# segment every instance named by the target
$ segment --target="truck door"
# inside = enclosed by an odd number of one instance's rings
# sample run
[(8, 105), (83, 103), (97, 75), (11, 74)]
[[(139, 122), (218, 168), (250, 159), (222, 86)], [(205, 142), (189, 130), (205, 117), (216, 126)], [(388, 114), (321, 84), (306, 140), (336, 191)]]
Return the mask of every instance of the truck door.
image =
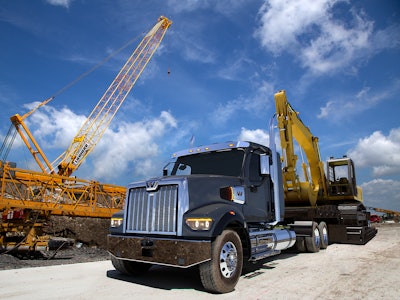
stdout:
[(274, 219), (272, 212), (272, 185), (270, 176), (262, 176), (260, 168), (260, 155), (254, 152), (248, 154), (245, 163), (245, 168), (244, 176), (246, 199), (245, 203), (243, 206), (243, 212), (246, 218), (247, 222), (268, 222)]

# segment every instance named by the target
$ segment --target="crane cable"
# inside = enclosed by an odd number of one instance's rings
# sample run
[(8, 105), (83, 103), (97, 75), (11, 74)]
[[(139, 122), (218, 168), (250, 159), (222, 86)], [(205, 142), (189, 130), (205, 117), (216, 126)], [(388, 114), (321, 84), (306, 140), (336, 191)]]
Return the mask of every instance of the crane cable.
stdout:
[(11, 124), (7, 134), (0, 149), (0, 159), (1, 161), (5, 161), (11, 149), (11, 147), (14, 142), (16, 135), (17, 132), (13, 124)]
[[(122, 51), (134, 42), (146, 32), (142, 32), (141, 34), (131, 39), (118, 49), (109, 55), (94, 66), (80, 75), (72, 81), (60, 89), (50, 97), (43, 101), (33, 109), (27, 113), (23, 115), (22, 119), (26, 118), (36, 111), (36, 110), (45, 105), (51, 101), (57, 96), (63, 93), (84, 78), (101, 66), (103, 65), (116, 55)], [(15, 139), (17, 132), (15, 126), (11, 124), (7, 134), (0, 149), (0, 161), (6, 161), (7, 158)]]

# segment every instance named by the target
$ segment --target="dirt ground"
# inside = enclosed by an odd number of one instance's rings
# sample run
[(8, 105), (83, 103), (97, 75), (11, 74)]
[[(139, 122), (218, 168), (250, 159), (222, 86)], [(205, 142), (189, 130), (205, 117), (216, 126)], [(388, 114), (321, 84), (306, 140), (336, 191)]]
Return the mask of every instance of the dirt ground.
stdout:
[(6, 253), (0, 253), (0, 270), (57, 265), (64, 264), (72, 264), (76, 263), (100, 261), (109, 259), (109, 255), (106, 250), (106, 237), (108, 232), (110, 220), (106, 219), (77, 217), (57, 216), (51, 216), (49, 224), (45, 231), (51, 236), (61, 237), (70, 239), (74, 241), (74, 246), (69, 247), (58, 251), (52, 250), (35, 254), (37, 257), (32, 259), (23, 253), (17, 255), (17, 257)]
[(37, 267), (57, 265), (68, 264), (73, 264), (87, 262), (91, 262), (107, 260), (109, 259), (109, 255), (107, 251), (103, 249), (85, 246), (81, 246), (81, 248), (77, 248), (75, 245), (67, 249), (59, 250), (58, 252), (54, 251), (48, 251), (47, 253), (43, 253), (42, 257), (39, 257), (35, 259), (18, 258), (9, 254), (0, 254), (0, 270), (4, 270), (24, 268)]
[[(324, 299), (331, 300), (338, 299), (353, 300), (400, 299), (400, 224), (384, 224), (378, 226), (378, 235), (365, 245), (332, 244), (325, 250), (314, 253), (299, 253), (287, 251), (280, 255), (271, 257), (254, 264), (246, 264), (235, 290), (231, 293), (219, 295), (206, 293), (201, 285), (198, 268), (181, 269), (177, 268), (157, 266), (142, 276), (136, 277), (122, 275), (114, 269), (104, 250), (85, 247), (69, 252), (72, 257), (57, 258), (46, 261), (18, 261), (15, 257), (0, 257), (1, 263), (0, 279), (3, 299), (93, 299), (97, 298), (102, 299), (131, 298), (133, 294), (136, 299), (214, 299), (249, 299), (253, 300), (270, 299)], [(37, 268), (31, 268), (35, 266), (44, 266)], [(56, 255), (68, 254), (64, 252)], [(82, 261), (87, 263), (74, 263)]]
[[(35, 259), (28, 259), (23, 257), (19, 258), (8, 254), (0, 254), (0, 270), (47, 266), (66, 264), (70, 264), (108, 260), (109, 259), (109, 255), (106, 249), (105, 241), (106, 231), (101, 221), (99, 221), (102, 226), (96, 226), (96, 228), (89, 228), (88, 232), (83, 234), (79, 232), (84, 230), (75, 226), (73, 232), (78, 232), (79, 236), (75, 245), (71, 247), (57, 251), (52, 251), (44, 252)], [(390, 240), (390, 235), (388, 232), (393, 228), (398, 228), (397, 233), (393, 237), (399, 240), (400, 228), (400, 224), (390, 224), (379, 224), (375, 225), (378, 229), (379, 235), (387, 235)], [(90, 232), (94, 232), (99, 235), (103, 234), (103, 237), (90, 237)], [(100, 245), (89, 242), (94, 240), (93, 239), (101, 240)], [(331, 249), (341, 246), (339, 245), (330, 245)], [(62, 219), (57, 222), (64, 222), (69, 221), (66, 219)], [(371, 243), (373, 244), (373, 239)], [(382, 250), (387, 251), (387, 249)], [(293, 250), (288, 251), (292, 252)]]

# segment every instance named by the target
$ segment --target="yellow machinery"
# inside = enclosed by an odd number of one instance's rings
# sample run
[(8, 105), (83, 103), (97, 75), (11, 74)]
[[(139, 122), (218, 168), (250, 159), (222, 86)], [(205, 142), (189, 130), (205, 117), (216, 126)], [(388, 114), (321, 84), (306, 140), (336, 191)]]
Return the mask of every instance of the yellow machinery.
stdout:
[(390, 210), (379, 208), (371, 208), (377, 212), (385, 213), (385, 214), (393, 216), (398, 216), (398, 217), (400, 216), (400, 212), (398, 211)]
[[(167, 30), (172, 23), (169, 19), (161, 16), (156, 24), (147, 34), (140, 43), (99, 101), (85, 122), (72, 141), (68, 149), (51, 164), (24, 122), (26, 118), (39, 108), (51, 101), (54, 97), (45, 100), (31, 111), (21, 117), (17, 114), (11, 117), (11, 121), (40, 168), (41, 172), (20, 169), (16, 168), (16, 164), (0, 160), (0, 209), (2, 213), (2, 221), (0, 231), (0, 250), (15, 251), (35, 251), (48, 249), (50, 238), (44, 234), (43, 228), (50, 215), (62, 215), (106, 218), (110, 218), (112, 214), (122, 209), (125, 196), (125, 187), (70, 177), (73, 172), (77, 169), (99, 141), (123, 102), (149, 61), (161, 42)], [(15, 137), (15, 133), (11, 138), (7, 136), (5, 141), (12, 142)]]
[[(331, 158), (327, 161), (325, 174), (324, 166), (320, 156), (317, 137), (313, 135), (300, 119), (299, 115), (288, 102), (284, 90), (275, 94), (276, 111), (282, 150), (282, 172), (285, 203), (285, 218), (301, 220), (301, 212), (304, 213), (304, 221), (311, 217), (316, 218), (326, 218), (330, 232), (329, 237), (332, 242), (364, 244), (376, 235), (376, 229), (369, 227), (369, 214), (362, 202), (362, 189), (356, 185), (354, 162), (349, 157)], [(296, 168), (298, 158), (294, 148), (294, 140), (296, 140), (307, 159), (307, 164), (303, 161), (302, 166), (305, 181), (301, 181)]]
[[(307, 205), (314, 206), (326, 202), (340, 203), (351, 202), (362, 202), (362, 193), (361, 188), (356, 186), (356, 182), (354, 164), (350, 158), (346, 157), (336, 159), (332, 158), (327, 161), (327, 177), (325, 174), (323, 161), (321, 161), (317, 137), (312, 135), (308, 127), (306, 127), (299, 117), (299, 113), (294, 110), (287, 100), (285, 92), (282, 91), (275, 94), (275, 100), (280, 137), (283, 156), (283, 179), (286, 205)], [(293, 140), (295, 139), (307, 157), (308, 163), (302, 162), (303, 173), (305, 180), (300, 182), (296, 167), (298, 157), (295, 153)]]

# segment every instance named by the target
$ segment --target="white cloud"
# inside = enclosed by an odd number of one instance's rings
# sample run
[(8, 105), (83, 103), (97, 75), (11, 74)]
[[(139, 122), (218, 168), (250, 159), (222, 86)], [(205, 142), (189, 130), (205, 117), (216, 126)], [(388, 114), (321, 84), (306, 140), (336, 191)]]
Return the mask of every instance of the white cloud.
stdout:
[[(305, 68), (314, 74), (325, 74), (344, 69), (360, 58), (368, 57), (373, 50), (373, 22), (366, 17), (363, 12), (357, 12), (353, 7), (349, 6), (349, 15), (346, 20), (337, 18), (333, 12), (336, 4), (341, 3), (351, 5), (346, 0), (268, 0), (259, 10), (261, 25), (256, 31), (255, 35), (266, 49), (277, 55), (285, 51), (292, 54), (301, 64)], [(379, 32), (379, 40), (391, 43), (378, 46), (382, 49), (393, 46), (393, 42), (388, 39), (389, 34), (394, 31), (392, 27), (387, 31), (383, 30)]]
[(389, 179), (390, 180), (378, 179), (373, 180), (362, 184), (361, 185), (363, 192), (364, 205), (371, 207), (381, 208), (386, 209), (400, 211), (400, 181), (393, 180)]
[(109, 129), (105, 134), (93, 153), (92, 162), (93, 160), (93, 175), (97, 178), (102, 178), (106, 180), (116, 179), (127, 172), (133, 165), (134, 172), (136, 176), (148, 176), (154, 173), (156, 166), (151, 162), (159, 153), (159, 139), (163, 137), (171, 129), (177, 127), (177, 121), (169, 112), (163, 111), (159, 117), (138, 122), (132, 123), (122, 122), (113, 130)]
[(369, 136), (359, 140), (355, 148), (348, 151), (348, 156), (352, 158), (356, 163), (358, 167), (372, 167), (372, 172), (373, 176), (378, 177), (393, 175), (400, 175), (400, 128), (396, 128), (391, 130), (388, 136), (386, 136), (379, 131), (374, 132)]
[[(252, 130), (241, 127), (241, 132), (237, 140), (254, 142), (269, 147), (270, 145), (270, 138), (269, 131), (262, 129), (256, 129)], [(282, 153), (282, 151), (279, 134), (277, 130), (274, 131), (274, 135), (276, 150), (277, 152)], [(296, 143), (295, 150), (296, 152), (301, 151)]]
[(354, 95), (346, 96), (342, 96), (338, 97), (338, 100), (332, 100), (327, 102), (324, 107), (320, 107), (320, 112), (317, 116), (317, 118), (337, 121), (360, 113), (374, 107), (379, 103), (385, 100), (396, 96), (400, 89), (400, 80), (396, 78), (393, 82), (379, 90), (373, 90), (369, 87), (364, 87)]
[[(253, 117), (258, 116), (266, 111), (269, 107), (269, 103), (273, 103), (271, 100), (271, 95), (273, 95), (274, 88), (272, 84), (268, 82), (263, 81), (257, 89), (256, 93), (253, 97), (249, 98), (240, 97), (223, 104), (219, 104), (216, 109), (212, 112), (211, 116), (211, 120), (218, 125), (222, 125), (233, 120), (238, 120), (242, 117), (241, 114), (243, 112), (247, 112), (251, 113)], [(266, 119), (266, 124), (268, 121)]]
[(66, 8), (70, 8), (69, 7), (73, 0), (46, 0), (49, 4), (57, 6), (61, 6)]
[[(78, 115), (71, 111), (69, 108), (65, 107), (59, 110), (50, 105), (46, 105), (38, 110), (26, 119), (26, 123), (31, 130), (33, 135), (44, 147), (53, 148), (66, 149), (79, 129), (83, 124), (87, 117), (83, 115)], [(39, 102), (36, 102), (25, 105), (28, 109), (31, 109), (39, 104)]]
[[(79, 174), (88, 174), (89, 179), (106, 180), (114, 180), (118, 179), (128, 171), (133, 169), (131, 176), (135, 175), (139, 176), (153, 174), (158, 166), (153, 161), (155, 157), (159, 154), (161, 139), (164, 136), (173, 128), (177, 128), (177, 121), (170, 112), (162, 111), (159, 116), (132, 123), (133, 122), (113, 122), (92, 152), (88, 157), (91, 163), (84, 162), (79, 169)], [(27, 125), (42, 148), (46, 153), (50, 149), (56, 149), (60, 153), (65, 151), (80, 128), (86, 119), (86, 116), (76, 114), (69, 109), (65, 107), (59, 110), (50, 105), (46, 105), (30, 116), (26, 121)], [(37, 102), (26, 105), (30, 110), (38, 104), (38, 103)], [(174, 137), (181, 138), (181, 131), (174, 132)], [(168, 138), (166, 143), (169, 143)]]
[(248, 141), (257, 143), (263, 145), (268, 146), (269, 144), (269, 134), (265, 130), (261, 129), (250, 130), (243, 127), (242, 126), (241, 132), (238, 139), (242, 141)]
[(272, 52), (277, 54), (289, 46), (292, 46), (299, 43), (299, 36), (307, 32), (313, 24), (318, 25), (327, 19), (327, 11), (333, 4), (337, 2), (336, 0), (299, 0), (292, 1), (270, 0), (264, 3), (259, 12), (261, 22), (261, 26), (256, 32), (256, 36), (260, 38), (262, 45)]

